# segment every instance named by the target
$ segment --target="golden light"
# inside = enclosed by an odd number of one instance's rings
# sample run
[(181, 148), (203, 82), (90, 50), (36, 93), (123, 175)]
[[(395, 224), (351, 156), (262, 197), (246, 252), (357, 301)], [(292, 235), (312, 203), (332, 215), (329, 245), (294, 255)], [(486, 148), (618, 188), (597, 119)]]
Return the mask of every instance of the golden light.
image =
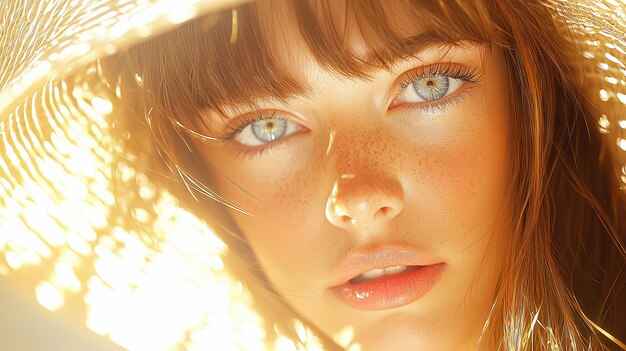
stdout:
[[(19, 172), (22, 181), (0, 178), (0, 194), (5, 200), (0, 203), (0, 249), (6, 263), (1, 265), (0, 274), (6, 275), (29, 266), (52, 267), (33, 288), (37, 302), (46, 309), (53, 311), (63, 310), (71, 300), (74, 307), (82, 297), (83, 311), (75, 311), (74, 316), (83, 315), (86, 327), (129, 350), (170, 350), (183, 348), (189, 350), (264, 350), (265, 335), (260, 318), (254, 311), (249, 292), (225, 271), (222, 256), (227, 254), (227, 248), (203, 222), (179, 206), (176, 198), (166, 192), (157, 190), (145, 174), (136, 171), (131, 163), (120, 163), (113, 171), (109, 166), (118, 152), (105, 144), (110, 141), (109, 119), (113, 111), (112, 101), (87, 84), (69, 85), (64, 82), (46, 86), (43, 93), (35, 98), (42, 101), (41, 110), (21, 110), (12, 115), (2, 141), (8, 163), (0, 158), (0, 169), (6, 173)], [(131, 217), (139, 223), (151, 223), (153, 244), (148, 245), (141, 233), (108, 222), (109, 210), (116, 200), (112, 183), (113, 172), (117, 172), (121, 181), (137, 183), (138, 197), (155, 203), (153, 210), (137, 207), (128, 210)], [(37, 144), (24, 144), (31, 148), (12, 146), (6, 138), (24, 138), (26, 134), (20, 120), (35, 125), (34, 132), (49, 133), (47, 140)]]
[(345, 328), (338, 334), (338, 335), (334, 337), (337, 340), (339, 340), (340, 345), (348, 345), (353, 342), (352, 341), (354, 337), (354, 328), (353, 326), (349, 326)]
[(51, 284), (48, 282), (44, 281), (39, 283), (35, 289), (37, 300), (42, 306), (49, 310), (54, 311), (62, 307), (65, 302), (65, 298), (62, 292)]
[[(133, 167), (140, 158), (114, 145), (113, 119), (115, 98), (121, 96), (120, 86), (102, 87), (101, 66), (98, 62), (87, 65), (85, 76), (74, 81), (53, 79), (0, 120), (0, 259), (0, 275), (24, 277), (28, 290), (42, 307), (51, 311), (66, 312), (84, 323), (85, 327), (129, 350), (263, 350), (266, 337), (261, 318), (255, 311), (250, 291), (226, 271), (224, 257), (229, 254), (228, 249), (203, 221), (181, 207), (174, 196), (150, 183), (148, 174)], [(158, 7), (153, 0), (119, 0), (113, 5), (91, 6), (110, 17), (99, 19), (93, 27), (77, 25), (47, 44), (59, 49), (52, 53), (40, 52), (27, 62), (23, 74), (13, 77), (0, 103), (1, 108), (21, 96), (31, 83), (55, 73), (55, 63), (116, 51), (118, 47), (111, 45), (134, 31), (146, 38), (156, 29), (145, 25), (153, 22), (180, 23), (195, 16), (209, 2), (200, 0), (161, 0)], [(112, 209), (119, 205), (113, 176), (119, 182), (135, 184), (137, 201), (151, 204), (124, 209), (137, 224), (151, 227), (148, 233), (111, 220)], [(309, 351), (323, 350), (311, 331), (301, 321), (294, 321), (295, 330)], [(599, 68), (608, 72), (610, 62), (622, 68), (626, 67), (617, 57), (607, 52), (584, 51), (583, 57), (601, 57), (607, 61), (599, 63)], [(346, 327), (337, 339), (351, 351), (359, 351), (361, 346), (353, 343), (354, 327)], [(602, 101), (617, 100), (626, 105), (626, 94), (599, 88), (595, 93)], [(622, 69), (610, 73), (603, 81), (614, 87), (623, 87), (626, 71)], [(294, 341), (282, 336), (276, 340), (276, 350), (298, 350)], [(606, 114), (597, 121), (603, 133), (614, 127)], [(55, 2), (33, 10), (50, 13)], [(617, 146), (626, 152), (626, 139), (617, 137)], [(332, 146), (335, 135), (330, 133), (327, 154)], [(626, 119), (616, 122), (622, 130), (626, 129)], [(34, 38), (24, 38), (25, 45), (34, 45)], [(140, 74), (133, 77), (140, 86), (144, 82)], [(596, 33), (598, 28), (585, 27), (585, 32)], [(74, 42), (72, 33), (80, 33), (80, 40)], [(625, 166), (620, 177), (626, 183)], [(599, 41), (588, 41), (597, 48)], [(608, 49), (621, 50), (617, 45)]]

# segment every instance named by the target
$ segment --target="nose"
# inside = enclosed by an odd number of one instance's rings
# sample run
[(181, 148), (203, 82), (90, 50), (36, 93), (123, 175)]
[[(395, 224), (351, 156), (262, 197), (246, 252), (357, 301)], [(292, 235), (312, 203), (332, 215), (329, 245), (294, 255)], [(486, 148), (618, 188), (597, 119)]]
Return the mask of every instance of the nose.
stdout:
[(349, 174), (342, 174), (334, 184), (326, 204), (326, 218), (332, 224), (343, 229), (352, 229), (356, 227), (374, 228), (385, 225), (394, 218), (402, 211), (404, 204), (402, 188), (398, 181), (383, 177), (370, 174), (361, 175)]

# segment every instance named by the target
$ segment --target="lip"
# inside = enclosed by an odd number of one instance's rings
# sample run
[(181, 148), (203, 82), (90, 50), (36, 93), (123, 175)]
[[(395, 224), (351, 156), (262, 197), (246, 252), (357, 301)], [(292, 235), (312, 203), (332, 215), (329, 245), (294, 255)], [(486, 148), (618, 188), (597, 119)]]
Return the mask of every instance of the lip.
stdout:
[[(385, 247), (387, 248), (350, 253), (338, 266), (336, 277), (329, 289), (339, 300), (348, 306), (359, 310), (372, 311), (396, 308), (416, 301), (427, 293), (438, 282), (446, 267), (445, 263), (431, 260), (410, 249), (403, 248)], [(399, 265), (408, 266), (417, 266), (400, 273), (356, 283), (351, 280), (364, 272), (374, 269), (390, 267)]]

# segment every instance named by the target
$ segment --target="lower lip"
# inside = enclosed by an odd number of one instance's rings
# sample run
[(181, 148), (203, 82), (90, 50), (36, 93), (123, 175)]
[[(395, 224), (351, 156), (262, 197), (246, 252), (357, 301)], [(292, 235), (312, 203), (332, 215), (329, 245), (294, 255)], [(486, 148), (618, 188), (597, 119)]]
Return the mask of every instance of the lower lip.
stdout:
[(330, 289), (341, 301), (350, 307), (360, 310), (371, 311), (390, 309), (409, 304), (417, 300), (427, 293), (439, 280), (445, 267), (445, 263), (441, 263), (436, 265), (424, 266), (418, 269), (404, 272), (358, 283), (354, 283), (348, 282)]

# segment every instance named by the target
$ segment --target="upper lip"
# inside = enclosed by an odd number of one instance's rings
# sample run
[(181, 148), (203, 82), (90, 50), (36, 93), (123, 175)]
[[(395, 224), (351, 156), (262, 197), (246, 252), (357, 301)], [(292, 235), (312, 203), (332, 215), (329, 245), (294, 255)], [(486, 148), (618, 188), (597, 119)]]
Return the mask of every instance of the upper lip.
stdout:
[(362, 273), (370, 270), (402, 265), (405, 266), (427, 266), (436, 264), (441, 262), (427, 257), (422, 253), (414, 249), (403, 246), (388, 245), (384, 246), (372, 247), (350, 252), (337, 266), (331, 282), (331, 287), (341, 285), (356, 277)]

